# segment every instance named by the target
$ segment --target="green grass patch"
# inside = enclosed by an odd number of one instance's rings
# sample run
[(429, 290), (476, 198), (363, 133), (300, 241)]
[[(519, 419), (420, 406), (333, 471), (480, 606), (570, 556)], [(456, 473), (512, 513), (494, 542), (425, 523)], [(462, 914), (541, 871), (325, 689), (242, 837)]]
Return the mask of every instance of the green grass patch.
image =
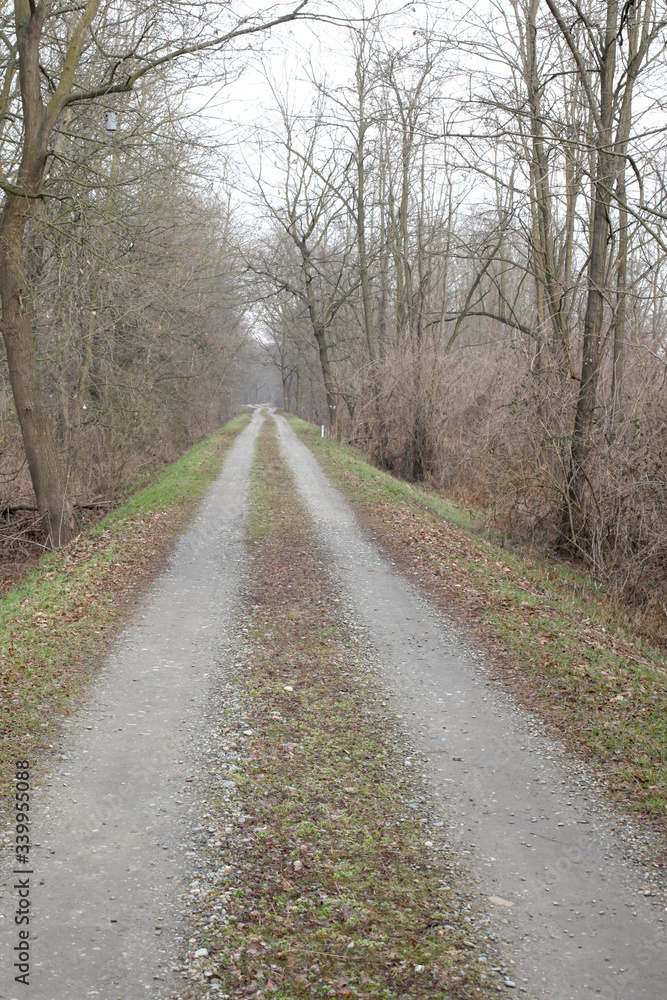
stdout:
[(142, 586), (151, 579), (159, 560), (191, 515), (192, 507), (218, 473), (229, 446), (251, 417), (245, 412), (155, 476), (152, 482), (61, 550), (46, 554), (20, 585), (0, 600), (0, 802), (8, 802), (15, 760), (40, 758), (44, 752), (55, 751), (59, 724), (85, 688), (116, 629)]
[(535, 574), (535, 579), (564, 589), (562, 596), (577, 601), (580, 596), (597, 594), (601, 588), (586, 575), (565, 564), (556, 564), (524, 557), (515, 538), (490, 526), (488, 517), (481, 511), (455, 503), (443, 495), (420, 484), (409, 483), (373, 465), (359, 449), (338, 443), (329, 438), (322, 438), (317, 427), (297, 417), (285, 415), (290, 424), (299, 437), (313, 452), (327, 473), (357, 505), (372, 504), (384, 507), (390, 513), (393, 500), (403, 501), (411, 508), (433, 514), (438, 519), (473, 536), (475, 540), (484, 550), (511, 567)]
[[(416, 814), (409, 804), (428, 794), (421, 777), (405, 760), (406, 748), (380, 706), (380, 684), (336, 609), (336, 600), (298, 495), (279, 454), (272, 421), (261, 433), (251, 486), (251, 511), (248, 529), (252, 574), (244, 622), (250, 662), (245, 674), (244, 717), (253, 737), (247, 741), (248, 758), (234, 775), (243, 822), (235, 827), (214, 868), (226, 874), (219, 889), (207, 893), (210, 920), (202, 938), (210, 956), (201, 960), (201, 969), (228, 995), (297, 998), (479, 998), (493, 995), (488, 968), (479, 961), (480, 952), (493, 950), (486, 936), (487, 921), (476, 915), (460, 890), (462, 876), (436, 830), (429, 829), (425, 805)], [(225, 808), (211, 806), (211, 830), (232, 822)]]
[(569, 567), (522, 557), (489, 535), (479, 517), (424, 489), (417, 490), (372, 466), (358, 451), (320, 438), (316, 427), (290, 417), (292, 427), (359, 512), (360, 518), (401, 568), (418, 572), (421, 583), (472, 641), (487, 652), (522, 699), (548, 719), (585, 755), (611, 793), (625, 806), (645, 814), (664, 828), (667, 817), (667, 664), (664, 654), (632, 631), (625, 616), (601, 597), (596, 599), (594, 584), (584, 584)]

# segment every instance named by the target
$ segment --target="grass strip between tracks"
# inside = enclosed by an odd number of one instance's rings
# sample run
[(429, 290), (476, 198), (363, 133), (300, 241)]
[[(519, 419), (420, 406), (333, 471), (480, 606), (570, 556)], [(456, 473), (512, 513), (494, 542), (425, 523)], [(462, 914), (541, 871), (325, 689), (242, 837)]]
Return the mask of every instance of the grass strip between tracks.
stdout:
[(662, 857), (667, 826), (667, 665), (664, 655), (631, 632), (610, 606), (573, 586), (573, 574), (567, 567), (523, 558), (483, 535), (482, 525), (474, 517), (433, 492), (403, 482), (372, 466), (357, 450), (320, 438), (319, 429), (291, 416), (291, 426), (355, 507), (361, 520), (400, 569), (413, 576), (444, 609), (464, 635), (488, 654), (498, 671), (522, 700), (560, 730), (598, 773), (606, 788), (621, 804), (648, 817), (662, 833)]
[[(215, 860), (214, 888), (207, 889), (206, 912), (211, 916), (200, 940), (207, 950), (192, 978), (207, 977), (223, 997), (327, 998), (470, 998), (492, 996), (486, 965), (477, 961), (479, 949), (490, 950), (486, 931), (457, 889), (461, 878), (437, 833), (430, 833), (420, 820), (429, 807), (414, 811), (414, 799), (426, 795), (420, 776), (405, 762), (406, 749), (392, 722), (382, 715), (379, 683), (337, 605), (335, 595), (290, 476), (280, 456), (273, 421), (267, 421), (260, 436), (251, 485), (250, 541), (251, 575), (244, 629), (247, 665), (244, 675), (245, 763), (234, 773), (235, 803), (244, 815)], [(230, 821), (224, 802), (210, 807), (211, 831)], [(181, 995), (213, 996), (195, 984)]]
[(191, 517), (193, 504), (198, 501), (219, 471), (228, 448), (251, 417), (243, 412), (210, 438), (191, 449), (177, 461), (159, 472), (151, 483), (62, 549), (45, 555), (21, 583), (0, 600), (0, 790), (1, 814), (8, 805), (14, 774), (14, 761), (56, 752), (59, 721), (68, 714), (85, 687), (137, 594), (152, 578), (175, 537)]

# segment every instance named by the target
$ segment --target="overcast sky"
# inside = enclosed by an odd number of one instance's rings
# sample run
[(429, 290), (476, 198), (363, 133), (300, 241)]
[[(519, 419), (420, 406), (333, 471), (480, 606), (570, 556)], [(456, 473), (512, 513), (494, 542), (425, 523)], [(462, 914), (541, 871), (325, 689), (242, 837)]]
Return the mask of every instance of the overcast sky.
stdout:
[[(348, 80), (351, 68), (349, 32), (344, 23), (346, 17), (353, 21), (360, 21), (362, 3), (351, 2), (331, 3), (321, 1), (309, 3), (307, 9), (323, 19), (286, 24), (253, 39), (249, 48), (236, 50), (229, 61), (230, 81), (224, 85), (206, 86), (195, 91), (191, 100), (205, 106), (200, 114), (207, 130), (218, 138), (228, 151), (233, 171), (244, 174), (247, 161), (255, 168), (258, 160), (252, 143), (258, 132), (269, 125), (275, 106), (266, 76), (278, 82), (281, 91), (289, 90), (292, 101), (307, 106), (313, 93), (308, 76), (325, 77), (335, 85)], [(398, 38), (410, 36), (415, 29), (424, 25), (442, 10), (442, 3), (418, 3), (404, 6), (384, 0), (381, 8), (385, 16), (384, 30)]]

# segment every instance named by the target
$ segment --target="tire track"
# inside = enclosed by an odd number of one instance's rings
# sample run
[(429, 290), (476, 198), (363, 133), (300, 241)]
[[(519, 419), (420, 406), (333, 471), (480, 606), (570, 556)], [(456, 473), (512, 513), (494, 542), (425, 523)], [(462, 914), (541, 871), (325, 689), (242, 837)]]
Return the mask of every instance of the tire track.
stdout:
[[(168, 993), (169, 970), (175, 950), (174, 937), (179, 924), (178, 899), (188, 870), (189, 822), (201, 782), (205, 780), (205, 761), (199, 757), (197, 736), (218, 673), (219, 647), (234, 609), (245, 557), (243, 534), (251, 458), (262, 417), (257, 410), (250, 425), (240, 434), (188, 531), (181, 538), (170, 562), (107, 661), (83, 708), (70, 720), (59, 764), (34, 796), (30, 999), (35, 1000), (164, 998)], [(0, 890), (0, 998), (24, 996), (25, 987), (14, 982), (12, 951), (18, 940), (12, 914), (15, 903), (12, 876), (6, 870)]]
[(639, 874), (623, 863), (623, 850), (594, 801), (594, 792), (573, 779), (573, 768), (557, 746), (543, 737), (535, 721), (490, 683), (479, 658), (460, 642), (451, 623), (443, 623), (416, 589), (394, 572), (356, 523), (354, 513), (283, 418), (276, 417), (281, 443), (322, 542), (326, 545), (352, 607), (379, 652), (387, 685), (394, 691), (393, 706), (430, 765), (430, 774), (452, 837), (466, 853), (478, 880), (482, 908), (486, 906), (505, 949), (515, 956), (511, 980), (530, 997), (563, 1000), (593, 996), (611, 1000), (664, 1000), (667, 977), (667, 957), (664, 904), (646, 896)]

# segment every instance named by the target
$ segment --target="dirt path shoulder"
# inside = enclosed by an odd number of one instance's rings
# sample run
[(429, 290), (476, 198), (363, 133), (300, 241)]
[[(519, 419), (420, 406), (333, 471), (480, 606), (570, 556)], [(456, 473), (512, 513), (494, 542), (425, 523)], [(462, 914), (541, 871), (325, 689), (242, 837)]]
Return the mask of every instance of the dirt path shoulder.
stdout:
[(396, 710), (430, 765), (430, 777), (441, 800), (449, 831), (468, 855), (478, 878), (480, 896), (495, 925), (498, 938), (514, 953), (519, 985), (529, 996), (562, 1000), (598, 995), (608, 1000), (663, 1000), (667, 978), (667, 957), (664, 902), (648, 894), (637, 872), (624, 863), (623, 849), (596, 806), (594, 790), (574, 778), (567, 759), (542, 733), (534, 718), (515, 707), (503, 692), (491, 684), (479, 658), (458, 639), (452, 623), (444, 622), (413, 587), (392, 568), (357, 525), (354, 514), (283, 419), (277, 417), (281, 442), (321, 541), (326, 546), (350, 605), (378, 651)]

